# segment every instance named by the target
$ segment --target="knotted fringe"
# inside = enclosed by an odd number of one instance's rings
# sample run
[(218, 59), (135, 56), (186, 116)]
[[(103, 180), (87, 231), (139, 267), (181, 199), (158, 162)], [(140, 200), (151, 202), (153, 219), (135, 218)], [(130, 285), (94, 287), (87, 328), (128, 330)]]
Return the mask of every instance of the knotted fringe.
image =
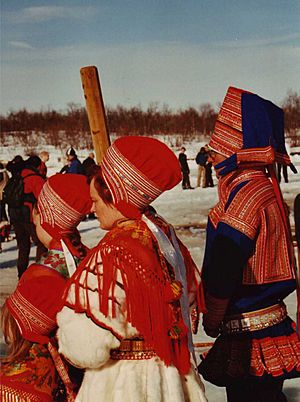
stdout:
[[(136, 221), (129, 227), (112, 229), (102, 240), (89, 256), (82, 262), (69, 282), (69, 288), (73, 283), (75, 287), (75, 298), (74, 305), (69, 301), (65, 304), (79, 312), (84, 312), (97, 324), (103, 327), (103, 323), (98, 320), (93, 313), (89, 298), (88, 281), (88, 274), (92, 273), (97, 276), (98, 284), (99, 310), (105, 317), (116, 318), (116, 307), (118, 302), (115, 298), (118, 274), (121, 275), (122, 283), (126, 297), (126, 309), (127, 319), (138, 331), (148, 344), (152, 344), (155, 351), (167, 366), (173, 364), (181, 374), (187, 374), (190, 369), (190, 355), (188, 349), (188, 330), (183, 322), (179, 302), (170, 303), (166, 297), (166, 285), (174, 279), (174, 272), (170, 272), (172, 268), (160, 256), (156, 242), (146, 225), (140, 221)], [(195, 289), (195, 296), (198, 303), (197, 307), (199, 312), (204, 310), (203, 294), (200, 290), (196, 274), (196, 268), (186, 249), (181, 245), (184, 257), (187, 258), (187, 268), (188, 290)], [(123, 337), (110, 328), (109, 328), (119, 340)], [(83, 289), (85, 290), (83, 300), (82, 295)], [(100, 260), (100, 253), (103, 266)]]
[[(146, 342), (152, 345), (157, 354), (164, 362), (167, 366), (174, 364), (183, 375), (188, 373), (190, 366), (189, 355), (186, 336), (177, 340), (172, 340), (168, 334), (168, 329), (171, 329), (174, 319), (165, 299), (165, 281), (159, 264), (153, 260), (151, 265), (146, 266), (145, 261), (138, 261), (129, 253), (121, 247), (114, 250), (102, 250), (103, 270), (103, 285), (102, 292), (99, 292), (101, 311), (107, 317), (109, 313), (109, 300), (114, 298), (114, 289), (116, 284), (117, 266), (120, 271), (126, 297), (127, 319), (138, 331), (142, 335)], [(114, 319), (115, 314), (115, 308), (113, 306), (112, 315)], [(109, 295), (111, 290), (111, 298)]]

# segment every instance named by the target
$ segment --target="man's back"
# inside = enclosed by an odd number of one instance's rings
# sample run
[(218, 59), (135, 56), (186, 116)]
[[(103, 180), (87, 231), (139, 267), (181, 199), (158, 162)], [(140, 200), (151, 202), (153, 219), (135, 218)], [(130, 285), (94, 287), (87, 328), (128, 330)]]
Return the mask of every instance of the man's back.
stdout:
[(179, 161), (181, 168), (182, 171), (189, 171), (189, 169), (187, 161), (187, 157), (184, 153), (180, 153), (178, 158), (179, 160)]
[(70, 165), (67, 169), (66, 173), (77, 174), (84, 174), (83, 171), (82, 165), (80, 161), (79, 161), (77, 157), (76, 157), (71, 160)]

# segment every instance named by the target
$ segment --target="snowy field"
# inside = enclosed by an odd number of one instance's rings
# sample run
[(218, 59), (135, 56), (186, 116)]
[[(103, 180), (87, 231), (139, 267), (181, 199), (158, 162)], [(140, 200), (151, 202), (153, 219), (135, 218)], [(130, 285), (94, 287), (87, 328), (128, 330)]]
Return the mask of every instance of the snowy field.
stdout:
[[(211, 188), (188, 190), (183, 191), (180, 184), (173, 189), (160, 196), (153, 204), (157, 211), (161, 215), (176, 227), (177, 233), (181, 239), (188, 247), (197, 265), (201, 267), (203, 257), (205, 241), (205, 230), (198, 227), (205, 226), (209, 210), (213, 207), (217, 200), (217, 180), (214, 176), (215, 187)], [(16, 265), (17, 253), (16, 240), (2, 244), (3, 252), (0, 256), (0, 305), (5, 299), (14, 289), (17, 282), (17, 274)], [(299, 172), (296, 176), (289, 170), (289, 183), (280, 183), (283, 195), (290, 208), (291, 223), (294, 227), (293, 206), (294, 198), (300, 191), (300, 155), (293, 155), (292, 160)], [(80, 224), (79, 228), (84, 242), (89, 247), (96, 245), (103, 236), (105, 232), (99, 229), (97, 220), (86, 220)], [(44, 146), (36, 150), (37, 154), (42, 150), (48, 150), (50, 154), (50, 159), (48, 163), (48, 175), (54, 174), (60, 170), (64, 163), (61, 151), (49, 146)], [(200, 148), (204, 143), (195, 142), (182, 144), (186, 147), (191, 173), (191, 185), (196, 186), (197, 166), (194, 159)], [(300, 400), (300, 379), (285, 381), (285, 391), (289, 402), (295, 402)], [(205, 383), (208, 400), (214, 402), (221, 402), (226, 401), (224, 389)], [(0, 151), (0, 161), (9, 161), (18, 153), (25, 157), (22, 148), (15, 147), (2, 147)], [(296, 307), (295, 293), (286, 300), (290, 315), (295, 319)], [(200, 327), (199, 332), (195, 338), (195, 342), (210, 342), (214, 340), (204, 335)], [(81, 161), (87, 157), (89, 150), (78, 151), (78, 156)], [(32, 261), (35, 253), (35, 247), (32, 247), (31, 254)], [(178, 155), (178, 148), (173, 150)]]

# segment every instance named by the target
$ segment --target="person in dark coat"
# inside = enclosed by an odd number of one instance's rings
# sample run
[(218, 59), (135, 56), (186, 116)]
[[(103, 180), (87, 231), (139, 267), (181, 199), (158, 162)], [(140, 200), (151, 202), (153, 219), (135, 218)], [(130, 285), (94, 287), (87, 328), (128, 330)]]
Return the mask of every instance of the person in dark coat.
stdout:
[(9, 178), (7, 171), (3, 164), (3, 163), (0, 162), (0, 222), (4, 221), (8, 221), (8, 215), (7, 217), (6, 207), (4, 202), (2, 199), (3, 190)]
[[(95, 156), (93, 152), (91, 152), (86, 159), (82, 162), (82, 166), (84, 174), (88, 177), (89, 177), (94, 174), (95, 165), (96, 167)], [(90, 219), (96, 219), (94, 212), (90, 212), (87, 217)]]
[(83, 168), (81, 163), (78, 158), (76, 152), (74, 148), (70, 147), (67, 151), (66, 154), (68, 162), (68, 163), (65, 168), (65, 173), (76, 174), (84, 174)]
[(201, 148), (196, 157), (196, 162), (198, 166), (197, 186), (198, 187), (200, 187), (202, 182), (202, 186), (203, 188), (207, 187), (206, 178), (206, 171), (205, 167), (207, 162), (208, 156), (208, 155), (204, 147), (201, 147)]
[(86, 159), (82, 162), (82, 166), (84, 174), (88, 177), (90, 174), (91, 170), (96, 164), (95, 160), (95, 156), (93, 152), (91, 152)]
[(182, 175), (182, 188), (185, 189), (192, 189), (192, 188), (190, 184), (190, 179), (189, 177), (190, 171), (187, 160), (187, 157), (185, 153), (186, 149), (185, 147), (181, 147), (178, 159), (180, 164)]
[[(214, 184), (212, 176), (212, 163), (208, 157), (205, 167), (205, 173), (206, 183), (206, 187), (214, 187)], [(204, 147), (207, 154), (209, 157), (209, 149), (207, 145), (204, 146), (206, 147)]]
[(39, 173), (38, 169), (41, 163), (39, 156), (30, 156), (27, 160), (23, 161), (18, 158), (7, 164), (7, 168), (13, 176), (19, 174), (23, 177), (24, 185), (24, 198), (23, 205), (19, 208), (8, 207), (10, 222), (13, 226), (15, 232), (18, 249), (18, 258), (17, 263), (18, 277), (20, 278), (27, 268), (28, 267), (31, 244), (31, 239), (36, 245), (36, 262), (47, 250), (37, 237), (35, 227), (32, 218), (32, 211), (45, 180)]

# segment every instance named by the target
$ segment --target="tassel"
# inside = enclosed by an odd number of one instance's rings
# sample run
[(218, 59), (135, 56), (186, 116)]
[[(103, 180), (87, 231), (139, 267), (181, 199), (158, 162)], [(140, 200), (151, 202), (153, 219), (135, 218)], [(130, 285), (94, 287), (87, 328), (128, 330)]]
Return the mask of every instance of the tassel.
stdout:
[(76, 397), (76, 394), (74, 390), (74, 385), (71, 381), (69, 376), (68, 371), (59, 353), (58, 352), (56, 347), (50, 341), (47, 346), (52, 358), (58, 373), (65, 386), (67, 394), (67, 402), (74, 402)]

